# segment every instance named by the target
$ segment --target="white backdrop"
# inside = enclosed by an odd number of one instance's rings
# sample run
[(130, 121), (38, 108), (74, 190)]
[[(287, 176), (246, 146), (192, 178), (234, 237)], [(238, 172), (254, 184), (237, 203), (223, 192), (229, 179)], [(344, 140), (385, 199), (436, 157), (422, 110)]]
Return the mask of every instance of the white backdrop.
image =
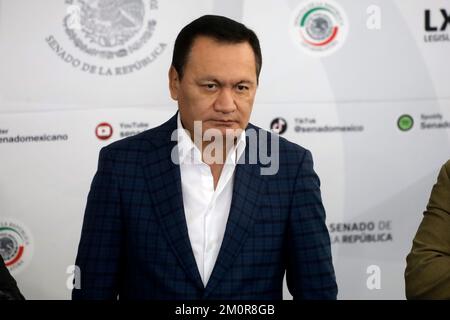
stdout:
[[(405, 260), (440, 166), (450, 157), (450, 66), (448, 62), (450, 26), (445, 25), (440, 9), (446, 9), (450, 16), (450, 4), (444, 0), (342, 0), (327, 3), (290, 0), (248, 0), (244, 1), (196, 0), (84, 0), (0, 0), (0, 250), (25, 296), (30, 299), (69, 299), (67, 267), (74, 263), (89, 186), (96, 168), (100, 148), (114, 141), (158, 125), (174, 114), (177, 105), (168, 97), (167, 76), (175, 37), (183, 25), (204, 14), (222, 14), (243, 22), (257, 33), (262, 45), (263, 65), (259, 88), (251, 122), (269, 130), (272, 120), (281, 117), (287, 122), (287, 130), (281, 135), (313, 151), (316, 169), (321, 179), (323, 197), (331, 239), (340, 299), (404, 299), (404, 277)], [(330, 42), (330, 47), (304, 48), (301, 32), (314, 32), (313, 25), (301, 31), (293, 22), (309, 8), (323, 8), (328, 4), (340, 14), (341, 20), (334, 14), (327, 16), (339, 29), (338, 36)], [(91, 39), (84, 31), (89, 25), (90, 20), (73, 21), (73, 9), (109, 3), (125, 9), (135, 28), (114, 21), (115, 43), (105, 43), (100, 29), (95, 23)], [(112, 130), (112, 136), (104, 141), (96, 136), (96, 127), (107, 122)], [(403, 114), (413, 119), (413, 127), (396, 123)], [(126, 50), (127, 56), (119, 56), (119, 49)]]

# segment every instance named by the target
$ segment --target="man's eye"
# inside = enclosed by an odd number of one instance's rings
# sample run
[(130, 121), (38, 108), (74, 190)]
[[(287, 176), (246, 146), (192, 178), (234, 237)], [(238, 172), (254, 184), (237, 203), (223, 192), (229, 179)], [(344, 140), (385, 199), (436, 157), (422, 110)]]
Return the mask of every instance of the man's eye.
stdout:
[(248, 87), (244, 85), (237, 85), (238, 92), (239, 91), (244, 91), (248, 90)]
[(209, 90), (213, 90), (217, 88), (217, 85), (212, 83), (204, 85), (205, 88)]

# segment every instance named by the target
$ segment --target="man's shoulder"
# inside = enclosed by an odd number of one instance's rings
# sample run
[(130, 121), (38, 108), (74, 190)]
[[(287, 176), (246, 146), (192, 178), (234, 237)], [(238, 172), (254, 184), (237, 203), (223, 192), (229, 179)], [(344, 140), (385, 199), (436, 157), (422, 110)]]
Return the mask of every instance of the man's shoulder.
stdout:
[(310, 151), (306, 148), (296, 143), (292, 142), (281, 136), (275, 133), (270, 132), (257, 126), (253, 124), (249, 123), (248, 129), (251, 129), (256, 131), (258, 135), (259, 139), (263, 138), (267, 144), (269, 152), (274, 145), (271, 141), (274, 139), (278, 139), (278, 150), (280, 157), (280, 162), (287, 158), (295, 158), (301, 161)]
[(448, 180), (450, 177), (450, 159), (443, 165), (442, 170), (442, 174), (443, 172), (444, 176), (445, 174)]

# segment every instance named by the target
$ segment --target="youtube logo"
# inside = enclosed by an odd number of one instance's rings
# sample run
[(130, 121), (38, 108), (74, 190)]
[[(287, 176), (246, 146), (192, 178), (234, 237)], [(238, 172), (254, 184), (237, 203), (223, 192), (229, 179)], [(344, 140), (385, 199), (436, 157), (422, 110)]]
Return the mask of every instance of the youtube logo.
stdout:
[(104, 122), (99, 124), (98, 124), (95, 130), (95, 133), (98, 139), (103, 140), (108, 140), (113, 134), (113, 129), (111, 125), (108, 123)]

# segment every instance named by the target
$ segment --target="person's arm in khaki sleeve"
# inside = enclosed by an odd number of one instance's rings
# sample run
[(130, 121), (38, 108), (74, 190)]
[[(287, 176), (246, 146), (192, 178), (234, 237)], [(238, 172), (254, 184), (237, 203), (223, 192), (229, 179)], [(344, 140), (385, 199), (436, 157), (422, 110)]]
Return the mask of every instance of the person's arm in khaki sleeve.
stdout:
[(439, 174), (437, 182), (433, 187), (429, 202), (422, 221), (415, 236), (411, 251), (407, 257), (407, 266), (405, 271), (406, 299), (450, 299), (450, 159), (442, 168)]

